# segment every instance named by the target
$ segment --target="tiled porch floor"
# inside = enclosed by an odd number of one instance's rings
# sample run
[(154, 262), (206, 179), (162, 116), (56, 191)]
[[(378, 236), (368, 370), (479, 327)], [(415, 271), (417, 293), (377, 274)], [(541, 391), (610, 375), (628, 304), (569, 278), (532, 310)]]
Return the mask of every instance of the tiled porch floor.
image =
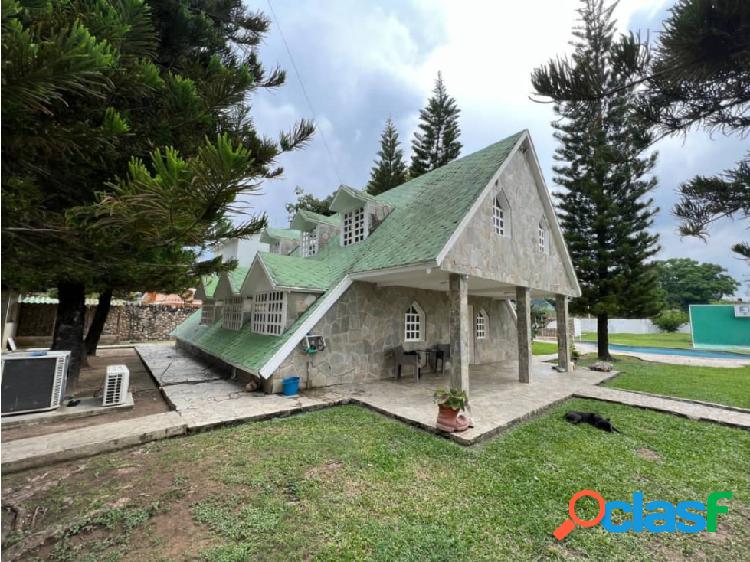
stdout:
[[(470, 372), (470, 404), (474, 427), (464, 432), (450, 435), (453, 439), (464, 444), (470, 444), (497, 433), (547, 407), (571, 396), (578, 391), (595, 385), (611, 377), (615, 373), (602, 373), (582, 369), (569, 374), (559, 373), (553, 370), (551, 365), (534, 357), (531, 383), (523, 384), (518, 382), (517, 363), (513, 361), (472, 366)], [(431, 431), (438, 431), (435, 427), (437, 408), (432, 399), (432, 394), (437, 387), (448, 385), (448, 375), (425, 373), (417, 383), (413, 376), (407, 376), (398, 381), (390, 380), (354, 385), (345, 385), (317, 391), (323, 393), (336, 392), (403, 421), (414, 424)]]

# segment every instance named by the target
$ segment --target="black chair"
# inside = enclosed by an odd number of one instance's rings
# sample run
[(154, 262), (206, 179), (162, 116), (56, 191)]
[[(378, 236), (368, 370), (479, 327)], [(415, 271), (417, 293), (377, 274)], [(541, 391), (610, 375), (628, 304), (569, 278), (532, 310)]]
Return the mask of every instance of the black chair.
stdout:
[(418, 382), (421, 376), (420, 356), (418, 352), (414, 351), (405, 351), (402, 346), (394, 347), (394, 356), (397, 367), (397, 378), (401, 379), (402, 369), (402, 365), (414, 365), (416, 379)]
[(441, 374), (444, 373), (445, 361), (446, 359), (450, 359), (450, 344), (436, 344), (433, 348), (433, 353), (431, 354), (433, 358), (433, 370), (437, 373), (437, 366), (439, 360), (440, 362), (440, 370)]

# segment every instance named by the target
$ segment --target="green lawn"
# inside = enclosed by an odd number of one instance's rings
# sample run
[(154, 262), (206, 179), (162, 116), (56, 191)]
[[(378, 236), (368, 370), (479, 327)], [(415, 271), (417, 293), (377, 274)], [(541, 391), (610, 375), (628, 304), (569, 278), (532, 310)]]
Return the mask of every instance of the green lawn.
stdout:
[[(746, 408), (750, 408), (750, 366), (736, 369), (675, 365), (643, 361), (636, 358), (624, 356), (616, 356), (614, 369), (622, 372), (604, 385), (629, 390), (635, 390), (657, 394), (668, 395), (717, 403)], [(582, 363), (584, 365), (595, 360), (592, 355), (586, 357)]]
[[(199, 559), (215, 561), (264, 560), (601, 560), (750, 559), (750, 432), (599, 401), (572, 400), (482, 445), (466, 448), (356, 406), (343, 406), (291, 417), (230, 427), (4, 477), (4, 491), (29, 484), (39, 491), (22, 504), (31, 514), (38, 505), (47, 509), (34, 531), (63, 522), (77, 522), (64, 538), (31, 555), (59, 560), (170, 560)], [(560, 544), (551, 533), (567, 516), (567, 503), (572, 494), (584, 488), (595, 489), (607, 499), (629, 500), (633, 491), (644, 491), (647, 500), (704, 500), (714, 489), (734, 491), (728, 515), (721, 515), (719, 534), (608, 534), (600, 527), (575, 530)], [(567, 409), (596, 411), (610, 418), (622, 433), (612, 434), (562, 421)], [(117, 506), (81, 520), (82, 514), (120, 500)], [(580, 517), (592, 517), (593, 504), (577, 504)]]
[[(691, 349), (692, 345), (691, 334), (685, 333), (657, 333), (655, 334), (609, 334), (609, 342), (612, 344), (651, 347), (667, 347), (685, 349)], [(597, 336), (597, 332), (584, 332), (582, 335), (582, 340), (596, 342)]]
[(532, 341), (532, 355), (540, 355), (557, 354), (557, 342), (537, 341)]

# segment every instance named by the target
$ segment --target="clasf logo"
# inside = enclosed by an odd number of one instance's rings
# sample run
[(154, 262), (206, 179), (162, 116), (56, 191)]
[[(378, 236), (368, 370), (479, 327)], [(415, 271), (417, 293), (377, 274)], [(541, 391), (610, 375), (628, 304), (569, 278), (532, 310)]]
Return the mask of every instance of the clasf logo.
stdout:
[[(644, 494), (639, 491), (632, 494), (631, 502), (621, 501), (606, 501), (598, 492), (590, 490), (581, 490), (571, 497), (568, 507), (569, 517), (552, 533), (558, 540), (562, 540), (577, 526), (589, 528), (600, 523), (605, 530), (615, 533), (640, 532), (665, 533), (669, 532), (696, 533), (703, 531), (716, 532), (718, 514), (729, 512), (729, 507), (716, 503), (721, 499), (731, 499), (733, 493), (728, 491), (709, 493), (705, 503), (697, 501), (683, 501), (675, 505), (669, 502), (657, 500), (644, 503)], [(599, 505), (599, 511), (593, 519), (585, 520), (578, 517), (575, 510), (576, 502), (583, 497), (592, 497)], [(630, 516), (617, 523), (613, 522), (612, 515), (619, 512)]]

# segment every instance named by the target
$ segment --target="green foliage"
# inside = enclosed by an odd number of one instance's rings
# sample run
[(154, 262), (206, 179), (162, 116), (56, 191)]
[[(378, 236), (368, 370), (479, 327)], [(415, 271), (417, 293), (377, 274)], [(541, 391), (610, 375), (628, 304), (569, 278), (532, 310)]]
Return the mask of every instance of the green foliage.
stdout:
[[(635, 82), (648, 60), (633, 36), (615, 36), (614, 4), (605, 5), (604, 0), (584, 0), (579, 11), (579, 25), (574, 30), (574, 52), (570, 57), (554, 59), (532, 73), (532, 83), (538, 95), (551, 99), (559, 119), (553, 123), (560, 146), (556, 152), (555, 181), (562, 189), (555, 193), (559, 219), (582, 291), (582, 296), (571, 303), (573, 312), (593, 314), (600, 318), (615, 316), (648, 316), (657, 311), (659, 304), (655, 272), (648, 260), (658, 252), (657, 236), (649, 231), (657, 210), (648, 194), (656, 187), (656, 178), (649, 175), (656, 162), (656, 153), (646, 153), (654, 138), (641, 121), (634, 102)], [(609, 353), (605, 345), (599, 345), (599, 355), (605, 359)], [(585, 92), (574, 100), (570, 92), (581, 90)], [(605, 101), (599, 96), (600, 92), (613, 92)]]
[(330, 205), (333, 199), (333, 193), (322, 199), (318, 198), (311, 193), (306, 193), (303, 188), (297, 186), (294, 192), (297, 198), (296, 202), (286, 204), (285, 208), (291, 221), (299, 210), (305, 210), (329, 217), (335, 213), (330, 210)]
[(367, 186), (367, 191), (372, 195), (377, 195), (400, 185), (406, 181), (407, 175), (402, 152), (399, 145), (398, 133), (390, 117), (386, 121), (385, 128), (381, 136), (378, 159), (372, 169), (370, 181)]
[(532, 338), (538, 337), (542, 329), (546, 327), (549, 321), (549, 308), (542, 305), (532, 303), (531, 310), (531, 322)]
[(719, 265), (708, 263), (701, 263), (688, 258), (675, 258), (656, 262), (659, 284), (663, 293), (663, 297), (668, 307), (688, 311), (690, 304), (705, 304), (719, 300), (725, 295), (732, 295), (739, 287), (739, 283), (727, 273), (725, 269)]
[(458, 123), (459, 109), (454, 98), (448, 95), (440, 72), (438, 72), (432, 97), (428, 100), (426, 107), (420, 111), (419, 131), (415, 132), (412, 144), (412, 156), (409, 171), (409, 177), (413, 179), (427, 172), (440, 167), (455, 159), (459, 156), (462, 146), (459, 140), (460, 130)]
[(454, 410), (464, 410), (467, 402), (468, 402), (468, 397), (465, 391), (453, 388), (447, 389), (440, 387), (434, 391), (433, 398), (435, 403), (439, 405), (443, 405)]
[(662, 310), (657, 316), (652, 319), (653, 323), (663, 331), (668, 333), (672, 333), (677, 331), (679, 327), (688, 322), (689, 319), (687, 313), (678, 309)]

